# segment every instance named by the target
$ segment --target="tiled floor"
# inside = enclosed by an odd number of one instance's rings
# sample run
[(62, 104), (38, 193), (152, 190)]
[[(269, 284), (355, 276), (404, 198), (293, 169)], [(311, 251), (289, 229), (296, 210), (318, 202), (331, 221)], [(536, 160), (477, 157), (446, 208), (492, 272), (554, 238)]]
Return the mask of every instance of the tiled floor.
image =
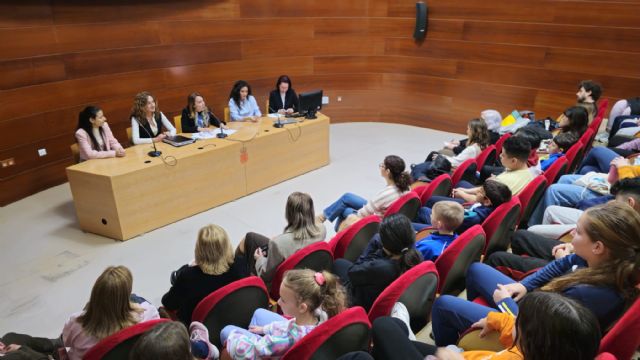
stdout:
[[(99, 236), (82, 232), (78, 227), (68, 184), (55, 187), (0, 209), (0, 330), (2, 334), (13, 331), (51, 337), (58, 336), (70, 313), (81, 310), (88, 299), (94, 280), (106, 266), (123, 264), (130, 268), (134, 276), (134, 291), (159, 306), (163, 294), (169, 289), (169, 273), (192, 259), (196, 234), (199, 228), (208, 223), (217, 223), (227, 230), (235, 245), (249, 229), (269, 236), (279, 234), (284, 226), (284, 207), (287, 195), (293, 191), (304, 191), (313, 195), (317, 212), (347, 190), (369, 198), (385, 185), (378, 173), (378, 165), (387, 154), (400, 155), (408, 164), (422, 161), (430, 151), (441, 148), (443, 141), (449, 140), (453, 134), (410, 126), (376, 123), (347, 123), (331, 125), (331, 164), (325, 167), (251, 195), (145, 234), (126, 242), (118, 242)], [(328, 239), (335, 233), (327, 225)]]

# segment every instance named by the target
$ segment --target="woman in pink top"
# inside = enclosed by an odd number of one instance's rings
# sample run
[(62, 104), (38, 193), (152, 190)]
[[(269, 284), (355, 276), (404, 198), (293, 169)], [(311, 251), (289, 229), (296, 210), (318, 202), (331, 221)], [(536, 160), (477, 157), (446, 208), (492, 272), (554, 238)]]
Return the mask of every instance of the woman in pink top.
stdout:
[(79, 118), (77, 128), (75, 135), (79, 148), (81, 161), (92, 159), (101, 158), (122, 157), (126, 155), (124, 149), (113, 135), (106, 121), (107, 120), (102, 110), (95, 106), (89, 106), (79, 113)]

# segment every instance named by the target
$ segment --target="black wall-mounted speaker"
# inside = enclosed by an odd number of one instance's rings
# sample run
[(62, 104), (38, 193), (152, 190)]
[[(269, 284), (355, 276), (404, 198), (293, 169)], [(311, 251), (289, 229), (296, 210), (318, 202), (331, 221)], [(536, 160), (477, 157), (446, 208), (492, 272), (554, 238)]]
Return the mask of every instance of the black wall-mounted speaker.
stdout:
[(413, 37), (417, 40), (422, 40), (425, 38), (427, 29), (428, 21), (428, 9), (426, 3), (421, 1), (416, 3), (416, 22), (415, 29)]

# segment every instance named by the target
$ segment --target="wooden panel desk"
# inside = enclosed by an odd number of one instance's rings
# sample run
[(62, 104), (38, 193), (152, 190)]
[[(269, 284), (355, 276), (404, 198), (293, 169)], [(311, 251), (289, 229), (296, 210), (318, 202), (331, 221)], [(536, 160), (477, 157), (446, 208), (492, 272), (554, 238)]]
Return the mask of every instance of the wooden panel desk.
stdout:
[(238, 131), (226, 139), (200, 140), (193, 144), (178, 148), (162, 143), (156, 144), (164, 159), (147, 157), (147, 152), (153, 148), (150, 144), (139, 145), (127, 148), (125, 158), (98, 159), (88, 161), (66, 168), (80, 226), (83, 230), (120, 240), (125, 240), (217, 206), (328, 164), (329, 160), (329, 117), (319, 114), (316, 120), (307, 120), (278, 129), (273, 127), (271, 118), (262, 118), (256, 123), (230, 123), (229, 127)]

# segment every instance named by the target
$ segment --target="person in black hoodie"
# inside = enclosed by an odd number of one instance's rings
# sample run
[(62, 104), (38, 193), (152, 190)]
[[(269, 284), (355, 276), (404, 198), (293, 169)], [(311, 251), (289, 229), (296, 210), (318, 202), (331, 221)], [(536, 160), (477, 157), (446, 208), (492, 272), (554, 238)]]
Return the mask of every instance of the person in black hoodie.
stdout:
[(415, 248), (415, 233), (408, 218), (401, 214), (394, 214), (384, 218), (381, 223), (379, 233), (372, 238), (361, 256), (353, 263), (345, 259), (337, 259), (334, 263), (334, 273), (338, 275), (346, 289), (352, 306), (361, 306), (368, 312), (380, 293), (403, 273), (422, 261), (421, 255)]

